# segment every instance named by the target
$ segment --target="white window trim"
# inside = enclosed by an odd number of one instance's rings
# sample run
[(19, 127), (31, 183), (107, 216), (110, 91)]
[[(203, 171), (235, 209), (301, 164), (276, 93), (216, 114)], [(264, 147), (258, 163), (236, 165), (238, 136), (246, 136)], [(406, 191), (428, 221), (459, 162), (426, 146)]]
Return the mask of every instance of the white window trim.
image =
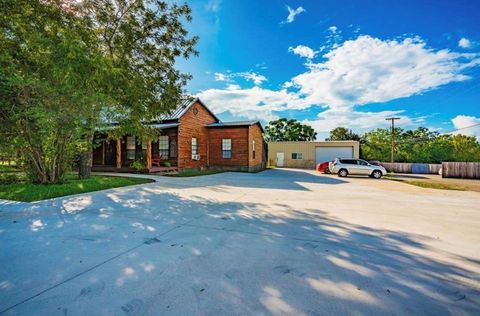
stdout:
[[(233, 155), (232, 148), (232, 139), (222, 139), (222, 158), (225, 159), (231, 159)], [(230, 153), (230, 157), (225, 157), (224, 153), (227, 151), (231, 152)], [(228, 143), (228, 147), (227, 145)]]
[[(160, 135), (158, 141), (158, 143), (159, 153), (163, 155), (163, 152), (161, 151), (165, 151), (167, 152), (167, 156), (166, 157), (162, 156), (163, 159), (168, 159), (170, 154), (169, 151), (170, 147), (169, 142), (169, 136), (167, 135)], [(166, 144), (166, 148), (162, 148), (162, 143), (162, 139), (167, 141), (163, 143), (164, 144)]]
[[(291, 155), (292, 160), (303, 160), (303, 153), (299, 152), (292, 152)], [(295, 153), (297, 158), (293, 158), (293, 156)], [(300, 158), (298, 158), (299, 156), (300, 154)]]
[[(192, 156), (194, 155), (198, 155), (198, 141), (196, 137), (192, 137), (191, 144), (191, 148)], [(194, 150), (195, 148), (195, 152)]]

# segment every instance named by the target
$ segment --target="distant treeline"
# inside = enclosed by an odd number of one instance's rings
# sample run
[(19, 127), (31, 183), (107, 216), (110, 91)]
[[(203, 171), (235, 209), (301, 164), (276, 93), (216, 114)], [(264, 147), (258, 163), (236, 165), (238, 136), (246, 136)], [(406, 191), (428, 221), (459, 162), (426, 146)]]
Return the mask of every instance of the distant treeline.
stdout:
[[(399, 128), (395, 128), (395, 162), (440, 163), (444, 161), (480, 162), (480, 144), (475, 137), (459, 134), (441, 134), (435, 131), (430, 131), (428, 128), (420, 127), (414, 130), (406, 130)], [(344, 127), (339, 127), (334, 129), (330, 133), (330, 137), (326, 140), (356, 140), (360, 142), (360, 157), (367, 160), (390, 161), (391, 147), (391, 130), (379, 128), (359, 135)]]

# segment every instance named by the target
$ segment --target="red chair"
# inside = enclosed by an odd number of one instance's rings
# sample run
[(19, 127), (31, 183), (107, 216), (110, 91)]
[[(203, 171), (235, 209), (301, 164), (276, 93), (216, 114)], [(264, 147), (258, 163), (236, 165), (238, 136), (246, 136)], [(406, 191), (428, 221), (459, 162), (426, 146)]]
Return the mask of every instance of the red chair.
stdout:
[(153, 159), (152, 160), (152, 166), (156, 166), (159, 167), (161, 166), (162, 154), (160, 154), (159, 158)]

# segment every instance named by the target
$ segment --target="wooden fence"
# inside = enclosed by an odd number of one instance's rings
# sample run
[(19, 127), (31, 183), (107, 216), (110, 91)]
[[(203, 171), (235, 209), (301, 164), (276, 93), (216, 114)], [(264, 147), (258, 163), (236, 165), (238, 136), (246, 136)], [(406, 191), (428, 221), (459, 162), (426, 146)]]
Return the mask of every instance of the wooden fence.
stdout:
[(480, 162), (442, 162), (442, 177), (447, 178), (461, 178), (480, 179)]
[(438, 174), (442, 166), (441, 164), (437, 164), (415, 163), (393, 163), (379, 162), (388, 172), (402, 173), (425, 174)]

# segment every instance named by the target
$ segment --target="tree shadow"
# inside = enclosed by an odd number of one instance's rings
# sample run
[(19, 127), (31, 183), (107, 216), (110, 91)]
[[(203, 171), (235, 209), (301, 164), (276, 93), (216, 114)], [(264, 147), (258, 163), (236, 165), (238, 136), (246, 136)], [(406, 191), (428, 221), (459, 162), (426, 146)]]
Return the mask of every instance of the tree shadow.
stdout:
[[(50, 314), (54, 312), (149, 314), (308, 314), (312, 315), (329, 314), (429, 314), (433, 315), (476, 314), (480, 312), (479, 272), (480, 266), (477, 258), (467, 258), (433, 248), (428, 237), (352, 224), (318, 209), (297, 210), (284, 203), (275, 204), (215, 201), (198, 196), (186, 198), (174, 193), (154, 191), (155, 183), (128, 190), (111, 190), (107, 193), (87, 194), (31, 205), (26, 210), (0, 213), (0, 237), (2, 244), (0, 255), (0, 312)], [(292, 176), (288, 189), (299, 179), (320, 183), (316, 176)], [(242, 181), (217, 179), (218, 185), (243, 186)], [(285, 188), (283, 184), (272, 183), (269, 188)], [(270, 181), (277, 176), (275, 171), (269, 175)], [(266, 187), (261, 183), (249, 187)]]

